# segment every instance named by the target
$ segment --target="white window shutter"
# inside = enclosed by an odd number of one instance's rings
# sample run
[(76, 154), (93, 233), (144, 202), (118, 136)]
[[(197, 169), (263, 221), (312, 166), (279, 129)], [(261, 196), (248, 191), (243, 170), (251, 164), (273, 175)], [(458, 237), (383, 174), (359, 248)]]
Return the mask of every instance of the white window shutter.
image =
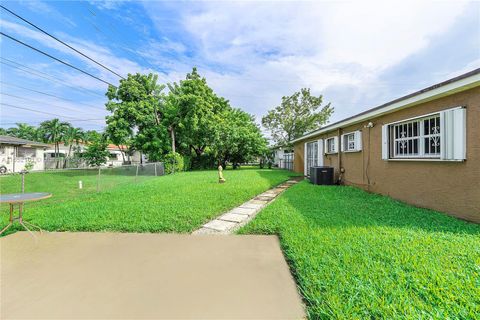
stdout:
[(466, 108), (457, 108), (455, 109), (447, 110), (440, 113), (441, 123), (441, 160), (466, 160)]
[(304, 175), (307, 176), (307, 143), (304, 143)]
[(328, 139), (324, 139), (324, 153), (328, 153), (328, 142), (327, 144)]
[(345, 143), (345, 134), (342, 134), (340, 140), (340, 150), (343, 152), (347, 149)]
[(388, 129), (388, 125), (383, 125), (382, 128), (382, 159), (384, 160), (388, 160), (389, 156), (389, 148)]
[(339, 150), (339, 145), (338, 136), (335, 136), (334, 139), (334, 151), (332, 152), (337, 153)]
[(355, 134), (355, 145), (356, 151), (361, 151), (362, 149), (362, 132), (360, 131), (356, 131)]
[(320, 139), (318, 141), (318, 163), (317, 161), (318, 166), (323, 166), (323, 160), (324, 152), (323, 145), (324, 147), (323, 141), (324, 140)]

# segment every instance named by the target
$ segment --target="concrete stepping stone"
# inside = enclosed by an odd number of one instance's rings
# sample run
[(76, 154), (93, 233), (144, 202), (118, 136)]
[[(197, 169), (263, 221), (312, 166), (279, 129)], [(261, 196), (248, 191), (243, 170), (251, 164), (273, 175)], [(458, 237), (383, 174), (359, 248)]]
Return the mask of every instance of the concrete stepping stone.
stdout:
[(260, 209), (265, 203), (254, 203), (253, 201), (249, 201), (249, 202), (243, 204), (238, 208), (243, 208), (256, 209)]
[(245, 215), (251, 215), (256, 212), (256, 209), (247, 208), (237, 207), (229, 212), (229, 213)]
[(234, 227), (236, 224), (235, 222), (219, 220), (215, 219), (205, 224), (203, 227), (211, 229), (218, 231), (225, 231)]
[(239, 214), (231, 213), (226, 213), (218, 218), (219, 220), (235, 222), (241, 222), (247, 219), (248, 219), (248, 215)]

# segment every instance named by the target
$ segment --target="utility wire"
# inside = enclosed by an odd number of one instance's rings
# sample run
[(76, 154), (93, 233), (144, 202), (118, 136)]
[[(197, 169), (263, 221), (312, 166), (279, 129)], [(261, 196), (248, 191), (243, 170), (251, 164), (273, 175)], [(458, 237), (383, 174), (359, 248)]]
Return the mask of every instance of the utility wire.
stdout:
[(56, 108), (64, 109), (69, 111), (78, 112), (79, 112), (79, 110), (63, 106), (60, 106), (56, 105), (33, 99), (22, 97), (8, 93), (2, 92), (0, 92), (0, 95), (8, 96), (19, 99), (27, 101), (44, 105)]
[[(135, 58), (139, 58), (149, 66), (152, 70), (156, 70), (158, 67), (149, 62), (143, 55), (136, 52), (129, 48), (132, 47), (122, 39), (124, 38), (118, 37), (118, 30), (114, 27), (112, 23), (109, 23), (108, 27), (111, 31), (111, 33), (117, 41), (110, 41), (114, 46), (124, 50), (124, 52), (128, 53), (131, 57)], [(110, 37), (106, 33), (90, 19), (83, 16), (85, 20), (87, 20), (94, 28), (97, 32), (102, 34), (106, 38)], [(98, 20), (98, 17), (94, 10), (89, 8), (85, 2), (84, 4), (86, 9)], [(164, 71), (160, 73), (166, 74)]]
[[(88, 104), (82, 102), (78, 102), (72, 99), (69, 99), (52, 94), (41, 91), (36, 90), (29, 88), (17, 85), (2, 81), (0, 81), (0, 83), (1, 83), (8, 86), (14, 87), (33, 92), (52, 97), (62, 100), (84, 105), (90, 107), (90, 108), (99, 109), (99, 107)], [(101, 110), (104, 110), (102, 107)]]
[(0, 35), (9, 38), (9, 39), (29, 48), (50, 58), (67, 66), (87, 75), (108, 85), (115, 86), (109, 82), (98, 77), (73, 65), (49, 54), (22, 41), (6, 34), (0, 31)]
[(98, 65), (112, 73), (122, 79), (126, 79), (125, 78), (116, 72), (107, 67), (101, 63), (93, 59), (82, 52), (61, 40), (44, 30), (31, 22), (15, 13), (2, 5), (0, 5), (0, 7), (16, 17), (20, 19), (36, 29), (57, 41), (79, 54)]
[[(0, 122), (0, 125), (14, 125), (21, 124), (34, 125), (42, 123), (44, 121), (40, 121), (28, 122), (19, 121), (17, 122)], [(101, 119), (79, 119), (71, 120), (69, 121), (76, 122), (83, 122), (98, 121), (102, 121), (105, 119)]]
[[(47, 112), (33, 109), (22, 107), (6, 103), (0, 102), (0, 106), (1, 105), (17, 109), (25, 110), (38, 113), (43, 114), (60, 117), (67, 118), (68, 118), (72, 121), (77, 120), (77, 118), (66, 116), (54, 113)], [(80, 120), (79, 118), (78, 120)], [(96, 124), (98, 124), (97, 122)], [(83, 119), (82, 120), (83, 122)]]
[[(14, 68), (28, 74), (33, 74), (38, 77), (51, 81), (58, 83), (64, 86), (78, 91), (84, 93), (101, 97), (105, 96), (94, 91), (84, 88), (80, 87), (76, 87), (68, 85), (54, 76), (44, 72), (37, 69), (32, 68), (20, 63), (18, 63), (3, 57), (0, 57), (0, 59), (8, 61), (9, 63), (4, 62), (0, 61), (0, 63), (12, 68)], [(10, 65), (14, 63), (16, 65)], [(21, 69), (23, 68), (28, 70)]]

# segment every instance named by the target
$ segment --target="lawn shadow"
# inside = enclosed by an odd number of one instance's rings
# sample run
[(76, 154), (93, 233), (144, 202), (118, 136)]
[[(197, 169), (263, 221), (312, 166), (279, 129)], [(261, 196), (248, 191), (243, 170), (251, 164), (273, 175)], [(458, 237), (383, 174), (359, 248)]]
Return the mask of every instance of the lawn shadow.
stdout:
[(369, 193), (358, 188), (347, 186), (322, 186), (312, 185), (305, 181), (293, 187), (303, 189), (285, 193), (281, 196), (298, 210), (300, 214), (312, 225), (323, 228), (376, 227), (383, 227), (402, 228), (432, 232), (440, 232), (462, 234), (480, 235), (480, 225), (472, 222), (464, 221), (434, 210), (416, 207), (407, 204), (382, 195)]

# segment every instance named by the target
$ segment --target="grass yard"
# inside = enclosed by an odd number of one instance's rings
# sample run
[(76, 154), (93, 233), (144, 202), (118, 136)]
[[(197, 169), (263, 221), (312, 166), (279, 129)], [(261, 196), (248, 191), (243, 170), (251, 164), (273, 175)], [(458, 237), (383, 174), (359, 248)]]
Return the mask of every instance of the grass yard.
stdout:
[[(26, 176), (26, 192), (52, 192), (53, 198), (26, 205), (25, 219), (50, 231), (108, 231), (145, 232), (190, 232), (201, 226), (205, 222), (225, 211), (286, 180), (293, 173), (283, 170), (246, 169), (242, 170), (225, 170), (224, 175), (227, 180), (226, 184), (219, 184), (217, 171), (201, 171), (180, 173), (159, 177), (140, 177), (137, 183), (134, 183), (134, 177), (110, 175), (103, 183), (109, 183), (109, 188), (96, 194), (96, 178), (94, 172), (72, 171), (49, 173), (31, 173)], [(0, 193), (20, 192), (20, 175), (0, 177)], [(1, 226), (8, 222), (8, 205), (1, 205)], [(78, 190), (78, 179), (83, 181), (84, 189)], [(15, 228), (9, 229), (6, 234), (19, 230), (17, 223)]]
[(412, 207), (383, 196), (370, 194), (353, 187), (315, 186), (304, 181), (288, 189), (274, 202), (266, 208), (249, 224), (239, 231), (244, 234), (278, 234), (284, 251), (307, 305), (310, 319), (480, 319), (480, 225), (464, 222), (434, 211)]

